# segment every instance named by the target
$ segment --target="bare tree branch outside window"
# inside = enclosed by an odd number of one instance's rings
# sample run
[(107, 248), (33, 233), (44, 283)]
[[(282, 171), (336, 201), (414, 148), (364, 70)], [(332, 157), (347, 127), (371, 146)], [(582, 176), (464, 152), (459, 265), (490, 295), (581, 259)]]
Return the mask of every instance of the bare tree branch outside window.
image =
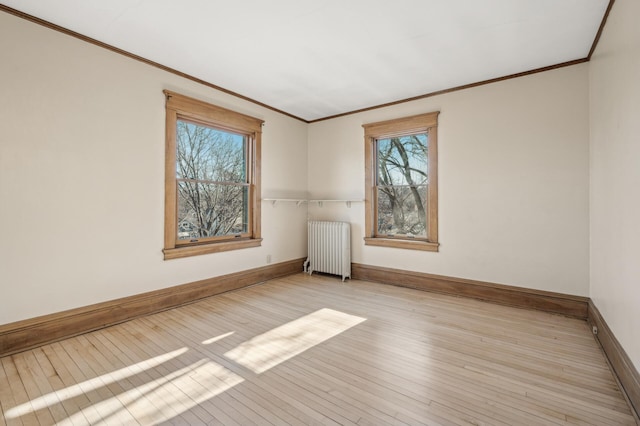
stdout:
[(427, 234), (426, 218), (428, 185), (428, 133), (419, 134), (381, 139), (376, 140), (377, 169), (378, 169), (376, 186), (377, 200), (378, 233), (389, 235), (403, 235), (426, 238)]
[(178, 187), (178, 224), (177, 235), (180, 240), (190, 240), (235, 234), (240, 235), (248, 232), (248, 206), (249, 186), (247, 176), (247, 140), (246, 136), (185, 121), (177, 120), (176, 172)]

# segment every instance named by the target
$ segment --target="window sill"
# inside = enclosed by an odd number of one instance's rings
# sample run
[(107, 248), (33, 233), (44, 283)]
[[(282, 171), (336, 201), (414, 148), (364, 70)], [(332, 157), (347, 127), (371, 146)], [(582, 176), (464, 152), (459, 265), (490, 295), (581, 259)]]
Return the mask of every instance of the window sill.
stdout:
[(165, 260), (187, 257), (220, 252), (242, 249), (261, 246), (262, 238), (250, 239), (238, 241), (221, 242), (198, 245), (185, 246), (174, 248), (165, 248), (163, 251)]
[(398, 239), (382, 238), (364, 237), (365, 245), (366, 245), (397, 248), (435, 252), (439, 252), (439, 243), (423, 241), (415, 241)]

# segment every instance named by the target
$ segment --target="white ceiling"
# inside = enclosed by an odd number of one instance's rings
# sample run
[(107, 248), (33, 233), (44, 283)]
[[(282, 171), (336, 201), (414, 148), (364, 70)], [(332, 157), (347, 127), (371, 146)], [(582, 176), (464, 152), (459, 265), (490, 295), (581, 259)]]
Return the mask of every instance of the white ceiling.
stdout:
[(603, 0), (216, 0), (1, 0), (5, 5), (229, 90), (306, 120), (313, 120), (469, 84), (587, 57), (609, 2)]

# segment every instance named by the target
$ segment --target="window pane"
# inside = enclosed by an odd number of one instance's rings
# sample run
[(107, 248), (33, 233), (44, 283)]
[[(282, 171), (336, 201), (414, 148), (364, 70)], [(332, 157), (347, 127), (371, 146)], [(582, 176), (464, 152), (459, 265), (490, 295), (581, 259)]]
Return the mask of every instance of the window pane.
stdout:
[(239, 185), (228, 185), (187, 182), (178, 182), (178, 223), (177, 236), (179, 240), (186, 240), (243, 233), (248, 233), (248, 187)]
[(383, 139), (378, 139), (376, 143), (378, 171), (377, 182), (378, 185), (422, 185), (427, 183), (427, 160), (428, 134), (420, 134), (398, 137)]
[(177, 151), (176, 155), (177, 163), (177, 178), (193, 179), (220, 182), (246, 182), (246, 137), (241, 135), (183, 121), (177, 120)]
[(377, 187), (378, 225), (378, 235), (398, 234), (410, 235), (422, 238), (426, 238), (426, 221), (427, 185), (419, 186), (404, 186), (382, 187)]

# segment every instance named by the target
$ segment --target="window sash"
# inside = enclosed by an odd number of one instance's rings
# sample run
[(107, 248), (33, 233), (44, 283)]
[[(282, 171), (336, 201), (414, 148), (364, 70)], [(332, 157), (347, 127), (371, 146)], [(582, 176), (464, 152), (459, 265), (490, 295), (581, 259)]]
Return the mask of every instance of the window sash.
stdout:
[[(163, 252), (165, 260), (196, 255), (260, 246), (262, 241), (260, 222), (260, 165), (262, 120), (248, 116), (169, 91), (165, 89), (166, 103), (165, 207), (165, 240)], [(235, 186), (244, 189), (244, 212), (242, 218), (242, 230), (247, 232), (232, 233), (223, 236), (199, 237), (197, 241), (181, 240), (178, 235), (180, 222), (178, 216), (178, 195), (179, 185), (188, 182), (196, 184)], [(213, 179), (184, 176), (178, 176), (177, 150), (178, 126), (179, 120), (243, 137), (244, 177), (238, 182)]]
[[(390, 185), (398, 186), (405, 185), (420, 185), (425, 183), (428, 179), (428, 166), (429, 130), (421, 132), (384, 137), (375, 139), (376, 171), (376, 184), (380, 186), (380, 181), (384, 182), (381, 164), (383, 160), (387, 166), (383, 169), (388, 172), (387, 177), (390, 181)], [(403, 148), (402, 152), (396, 147), (395, 139)], [(415, 152), (418, 145), (419, 149), (417, 155)], [(383, 154), (382, 150), (387, 150), (386, 155)], [(408, 177), (406, 174), (408, 168)]]
[[(233, 132), (203, 123), (178, 116), (177, 121), (213, 131), (219, 134), (228, 135), (242, 138), (242, 162), (241, 166), (243, 179), (236, 181), (223, 181), (194, 178), (179, 178), (179, 159), (176, 155), (176, 207), (179, 211), (181, 204), (180, 183), (194, 183), (198, 201), (209, 198), (209, 192), (203, 189), (201, 195), (200, 188), (204, 186), (212, 186), (245, 187), (250, 191), (251, 169), (248, 165), (250, 151), (249, 146), (250, 136), (236, 132)], [(250, 199), (246, 191), (242, 191), (242, 204), (240, 214), (242, 218), (243, 232), (229, 232), (208, 236), (199, 235), (188, 239), (181, 238), (180, 231), (181, 218), (178, 213), (175, 230), (176, 234), (176, 246), (182, 246), (250, 237), (252, 233), (251, 222), (248, 218), (251, 207)], [(196, 200), (192, 200), (191, 207), (196, 209), (194, 214), (198, 220), (207, 213), (200, 210), (204, 208), (199, 202), (197, 206), (193, 206)], [(210, 145), (205, 147), (205, 151), (219, 148), (214, 141), (204, 141)], [(193, 173), (201, 176), (201, 172), (196, 165), (192, 165)], [(178, 141), (178, 129), (176, 129), (176, 154), (180, 151)], [(206, 210), (221, 207), (208, 205)], [(204, 158), (205, 166), (210, 166)], [(200, 158), (193, 161), (204, 161)], [(226, 200), (228, 204), (234, 200)], [(231, 217), (226, 220), (232, 220), (235, 218)], [(200, 232), (204, 231), (200, 228)]]
[[(182, 189), (178, 184), (177, 199), (178, 211), (176, 225), (176, 245), (181, 246), (219, 241), (227, 239), (247, 238), (251, 236), (251, 222), (249, 217), (250, 207), (248, 200), (250, 186), (243, 184), (226, 184), (222, 185), (210, 184), (204, 184), (214, 187), (207, 189), (200, 189), (201, 183), (191, 181), (186, 183), (193, 184), (197, 193), (197, 200), (188, 196), (181, 202)], [(235, 214), (223, 216), (221, 224), (219, 213), (222, 208), (219, 204), (211, 206), (211, 198), (216, 199), (220, 196), (218, 187), (237, 188), (241, 190), (236, 194), (221, 194), (227, 198), (222, 201), (223, 206), (227, 206), (240, 200), (240, 210)], [(218, 226), (229, 228), (228, 232), (216, 233), (212, 235), (201, 235), (202, 232), (208, 232), (215, 226), (214, 230), (218, 230)], [(184, 238), (185, 231), (181, 231), (181, 226), (190, 225), (191, 232), (196, 231), (196, 236), (190, 233), (188, 237)], [(180, 207), (188, 208), (190, 214), (182, 215), (180, 211)], [(241, 231), (232, 232), (234, 228), (238, 226), (238, 218)], [(193, 203), (198, 201), (199, 205), (194, 209)]]
[[(376, 186), (374, 198), (375, 206), (375, 224), (374, 237), (393, 238), (406, 238), (416, 240), (428, 241), (428, 193), (429, 189), (427, 184), (419, 185)], [(415, 210), (414, 215), (418, 215), (418, 220), (413, 220), (409, 219), (405, 222), (398, 224), (393, 221), (393, 225), (389, 225), (389, 221), (383, 218), (389, 216), (389, 212), (385, 212), (380, 205), (380, 200), (382, 196), (387, 195), (385, 189), (394, 190), (398, 188), (406, 189), (404, 196), (405, 200), (401, 201), (402, 205), (407, 198), (409, 206), (413, 202), (415, 206)], [(423, 211), (424, 217), (420, 219), (418, 209), (415, 199), (411, 200), (414, 197), (412, 189), (421, 190), (421, 207)], [(418, 232), (401, 232), (402, 229), (406, 229), (407, 225), (413, 228), (419, 227), (413, 230)], [(401, 209), (403, 220), (407, 210)], [(381, 229), (381, 225), (387, 225), (387, 230)], [(395, 217), (393, 209), (390, 213)], [(395, 230), (395, 232), (389, 232)]]
[[(364, 124), (365, 160), (365, 245), (370, 245), (430, 251), (438, 251), (438, 230), (437, 185), (437, 119), (439, 112), (434, 112), (374, 123)], [(378, 141), (393, 138), (427, 134), (426, 179), (421, 179), (417, 185), (414, 178), (413, 186), (426, 186), (426, 196), (424, 201), (425, 223), (426, 235), (419, 236), (402, 234), (394, 231), (391, 235), (384, 229), (379, 229), (379, 220), (380, 210), (378, 205), (379, 193), (382, 189), (389, 188), (403, 189), (412, 187), (411, 182), (400, 179), (389, 179), (384, 175), (386, 181), (393, 181), (408, 185), (388, 185), (389, 182), (383, 182), (380, 178)], [(400, 167), (405, 164), (404, 160), (398, 163)]]

